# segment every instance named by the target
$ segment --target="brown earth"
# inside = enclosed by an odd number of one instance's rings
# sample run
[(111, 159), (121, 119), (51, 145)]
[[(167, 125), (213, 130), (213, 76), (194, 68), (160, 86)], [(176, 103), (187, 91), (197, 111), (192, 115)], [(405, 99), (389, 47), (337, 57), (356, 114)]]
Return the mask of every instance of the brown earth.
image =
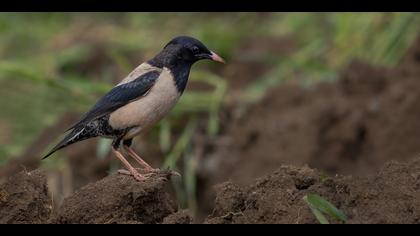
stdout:
[(162, 223), (165, 224), (189, 224), (193, 223), (193, 218), (191, 214), (188, 210), (180, 210), (164, 218)]
[(136, 181), (130, 176), (117, 174), (111, 175), (97, 182), (89, 184), (65, 199), (63, 203), (52, 219), (51, 223), (149, 223), (161, 223), (165, 217), (174, 212), (174, 208), (173, 203), (165, 189), (166, 183), (169, 178), (169, 173), (159, 173), (159, 174), (144, 181), (140, 182)]
[[(385, 165), (378, 174), (366, 177), (339, 176), (324, 178), (322, 173), (316, 170), (305, 167), (282, 166), (273, 173), (258, 179), (248, 186), (241, 187), (231, 182), (224, 183), (218, 186), (215, 208), (212, 214), (206, 219), (206, 223), (289, 223), (293, 224), (318, 223), (307, 205), (302, 199), (308, 193), (315, 193), (325, 198), (346, 214), (348, 218), (347, 223), (411, 223), (416, 224), (420, 222), (420, 157), (407, 163), (390, 162)], [(328, 219), (332, 222), (339, 223), (335, 220)]]
[(4, 183), (0, 185), (0, 224), (19, 223), (44, 223), (49, 219), (52, 208), (52, 202), (48, 195), (48, 192), (45, 173), (41, 171), (38, 170), (30, 172), (23, 171), (11, 177)]
[[(345, 223), (420, 223), (420, 157), (405, 163), (388, 162), (377, 174), (364, 177), (340, 176), (326, 177), (322, 172), (305, 167), (282, 166), (272, 173), (258, 179), (251, 184), (243, 187), (231, 182), (220, 183), (216, 188), (217, 195), (213, 212), (206, 218), (205, 224), (223, 223), (318, 223), (303, 199), (306, 194), (315, 193), (328, 200), (347, 215), (348, 219)], [(190, 224), (194, 220), (188, 211), (178, 210), (166, 190), (169, 173), (161, 172), (142, 182), (135, 181), (132, 177), (123, 175), (111, 175), (97, 182), (89, 184), (65, 199), (62, 205), (51, 214), (51, 200), (47, 193), (45, 178), (39, 170), (28, 173), (22, 172), (14, 176), (0, 188), (0, 223), (88, 223), (151, 224), (155, 223), (172, 224)], [(341, 223), (331, 217), (329, 221), (333, 223)]]

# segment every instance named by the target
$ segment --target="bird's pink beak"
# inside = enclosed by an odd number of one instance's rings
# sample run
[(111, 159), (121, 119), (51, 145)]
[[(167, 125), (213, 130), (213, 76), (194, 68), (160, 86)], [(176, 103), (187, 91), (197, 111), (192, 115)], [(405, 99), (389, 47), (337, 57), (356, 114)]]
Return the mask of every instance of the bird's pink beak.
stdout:
[(221, 57), (212, 51), (211, 52), (211, 60), (223, 63), (224, 64), (226, 64), (225, 60)]

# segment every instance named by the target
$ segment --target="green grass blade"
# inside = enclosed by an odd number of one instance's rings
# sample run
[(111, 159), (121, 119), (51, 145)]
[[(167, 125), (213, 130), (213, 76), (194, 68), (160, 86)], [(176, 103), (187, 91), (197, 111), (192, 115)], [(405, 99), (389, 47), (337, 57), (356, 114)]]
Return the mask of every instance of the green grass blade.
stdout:
[(323, 217), (322, 213), (328, 214), (329, 216), (333, 217), (338, 220), (345, 222), (347, 221), (347, 217), (343, 212), (338, 209), (331, 203), (318, 195), (314, 194), (307, 194), (303, 199), (309, 206), (317, 219), (320, 221), (325, 219), (319, 218), (320, 213)]
[(161, 149), (163, 153), (168, 153), (170, 149), (171, 145), (171, 125), (169, 120), (167, 119), (163, 119), (160, 124), (159, 137), (160, 149)]
[(192, 149), (191, 147), (187, 148), (189, 149), (184, 156), (183, 161), (184, 159), (184, 181), (185, 191), (187, 198), (187, 204), (190, 211), (194, 216), (197, 212), (198, 205), (197, 200), (196, 190), (197, 184), (196, 174), (197, 164), (197, 158), (195, 157), (190, 149)]
[(197, 125), (197, 119), (193, 116), (188, 123), (182, 134), (178, 140), (174, 147), (165, 160), (164, 164), (163, 165), (163, 169), (169, 168), (174, 170), (176, 163), (182, 155), (188, 144), (189, 144), (194, 132)]
[(330, 224), (329, 222), (323, 214), (323, 213), (314, 207), (310, 206), (310, 208), (312, 212), (316, 218), (319, 222), (321, 224)]

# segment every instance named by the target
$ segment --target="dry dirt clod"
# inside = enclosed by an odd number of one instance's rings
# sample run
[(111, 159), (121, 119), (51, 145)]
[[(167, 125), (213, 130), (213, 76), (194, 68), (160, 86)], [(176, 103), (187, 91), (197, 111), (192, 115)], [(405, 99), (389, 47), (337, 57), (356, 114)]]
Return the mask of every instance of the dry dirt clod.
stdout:
[(161, 223), (164, 217), (168, 216), (175, 211), (171, 200), (165, 189), (167, 181), (170, 177), (170, 173), (166, 172), (161, 172), (142, 181), (137, 181), (131, 176), (116, 174), (111, 175), (95, 183), (91, 183), (77, 191), (72, 195), (64, 200), (63, 204), (53, 218), (50, 223), (150, 223)]
[(50, 216), (52, 207), (51, 203), (51, 199), (48, 194), (48, 192), (45, 173), (39, 170), (29, 172), (23, 171), (11, 177), (4, 183), (0, 187), (0, 223), (46, 223)]
[(162, 223), (165, 224), (189, 224), (193, 223), (193, 218), (191, 214), (188, 210), (180, 210), (164, 218)]

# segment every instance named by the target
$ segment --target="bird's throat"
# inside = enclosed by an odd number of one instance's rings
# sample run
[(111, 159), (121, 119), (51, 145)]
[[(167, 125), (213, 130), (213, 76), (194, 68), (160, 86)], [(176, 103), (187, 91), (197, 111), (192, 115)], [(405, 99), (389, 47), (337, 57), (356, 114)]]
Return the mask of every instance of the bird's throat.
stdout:
[(182, 94), (186, 87), (188, 80), (191, 67), (191, 65), (177, 65), (177, 66), (170, 68), (168, 68), (173, 76), (174, 81), (178, 92), (181, 94)]

